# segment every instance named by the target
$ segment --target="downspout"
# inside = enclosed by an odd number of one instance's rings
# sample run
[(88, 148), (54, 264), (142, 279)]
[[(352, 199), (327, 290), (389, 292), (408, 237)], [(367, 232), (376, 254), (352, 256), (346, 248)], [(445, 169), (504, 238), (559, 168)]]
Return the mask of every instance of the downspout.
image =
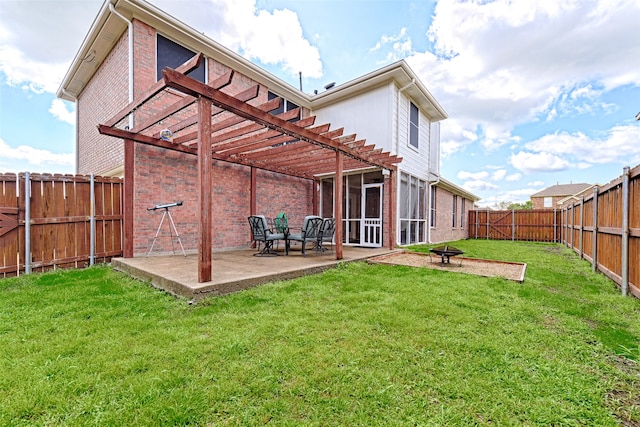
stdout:
[[(134, 54), (133, 33), (132, 22), (125, 17), (121, 14), (114, 8), (113, 4), (109, 3), (109, 9), (112, 13), (120, 18), (127, 23), (128, 31), (128, 48), (129, 56), (128, 60), (129, 96), (129, 103), (133, 102), (134, 98), (133, 93), (134, 89), (133, 74), (133, 64)], [(134, 121), (133, 112), (129, 116), (129, 129), (133, 129), (134, 125)]]

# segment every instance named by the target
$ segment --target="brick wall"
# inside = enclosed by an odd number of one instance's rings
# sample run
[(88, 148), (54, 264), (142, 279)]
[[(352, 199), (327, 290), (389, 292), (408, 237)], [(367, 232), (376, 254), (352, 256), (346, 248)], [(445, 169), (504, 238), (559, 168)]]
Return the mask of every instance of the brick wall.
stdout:
[[(197, 180), (197, 158), (192, 155), (136, 144), (134, 223), (134, 255), (146, 254), (152, 242), (161, 219), (161, 210), (148, 212), (147, 208), (163, 203), (182, 201), (184, 205), (170, 209), (186, 251), (197, 251), (198, 205)], [(250, 214), (250, 194), (251, 172), (249, 167), (223, 162), (213, 161), (212, 194), (213, 201), (212, 216), (213, 227), (212, 236), (214, 250), (248, 247), (251, 238), (247, 218)], [(281, 211), (286, 211), (291, 226), (300, 226), (305, 215), (313, 213), (313, 192), (315, 188), (314, 182), (257, 170), (257, 213), (273, 218)], [(161, 236), (154, 247), (153, 254), (172, 251), (168, 223), (165, 219)], [(176, 251), (181, 251), (176, 241)]]
[(435, 227), (432, 227), (430, 233), (431, 243), (435, 243), (458, 240), (467, 238), (468, 216), (469, 210), (473, 209), (473, 200), (465, 199), (464, 223), (461, 223), (463, 197), (458, 194), (457, 201), (456, 224), (454, 228), (452, 219), (453, 209), (453, 193), (450, 192), (440, 187), (436, 187), (436, 222)]
[(78, 119), (77, 130), (77, 173), (82, 174), (101, 174), (123, 164), (123, 145), (122, 140), (98, 134), (97, 125), (109, 119), (128, 102), (128, 39), (126, 31), (105, 59), (99, 66), (93, 77), (79, 96), (77, 102)]
[(532, 205), (532, 209), (557, 209), (560, 207), (558, 204), (559, 201), (567, 197), (568, 196), (553, 196), (552, 198), (551, 196), (552, 201), (551, 203), (551, 207), (545, 207), (544, 205), (544, 201), (545, 197), (531, 197)]

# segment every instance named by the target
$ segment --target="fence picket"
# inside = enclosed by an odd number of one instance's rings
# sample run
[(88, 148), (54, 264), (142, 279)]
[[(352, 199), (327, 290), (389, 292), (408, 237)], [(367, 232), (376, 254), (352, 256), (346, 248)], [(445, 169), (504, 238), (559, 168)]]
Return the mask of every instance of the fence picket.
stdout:
[[(96, 247), (90, 240), (92, 231), (108, 222), (106, 229), (109, 241), (108, 247), (102, 250), (99, 258), (105, 262), (112, 257), (122, 255), (122, 211), (121, 194), (123, 185), (121, 179), (105, 177), (94, 177), (93, 185), (89, 176), (37, 174), (26, 172), (19, 174), (0, 174), (0, 213), (6, 208), (16, 217), (17, 227), (10, 229), (5, 226), (9, 221), (2, 222), (0, 237), (0, 277), (14, 276), (35, 271), (43, 271), (57, 268), (82, 267), (91, 264), (91, 249)], [(95, 213), (90, 196), (92, 185), (96, 188), (106, 184), (109, 188), (109, 192), (96, 191), (96, 197), (108, 197), (109, 201), (99, 200), (95, 201), (101, 206), (108, 205), (109, 209), (94, 226), (90, 216)]]

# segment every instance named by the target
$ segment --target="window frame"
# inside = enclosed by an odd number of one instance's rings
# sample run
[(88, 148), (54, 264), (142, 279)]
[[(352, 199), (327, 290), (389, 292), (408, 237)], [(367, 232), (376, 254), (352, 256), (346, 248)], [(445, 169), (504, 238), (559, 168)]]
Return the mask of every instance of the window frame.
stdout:
[[(197, 54), (190, 49), (166, 36), (158, 32), (155, 39), (156, 43), (155, 50), (156, 72), (156, 81), (162, 80), (162, 71), (165, 67), (176, 68)], [(203, 83), (207, 84), (207, 62), (205, 59), (199, 67), (186, 74), (189, 76)], [(167, 50), (172, 48), (173, 51)]]
[(456, 228), (457, 212), (457, 202), (458, 196), (454, 194), (453, 196), (452, 194), (452, 228)]
[[(409, 112), (408, 135), (407, 145), (411, 148), (419, 151), (420, 127), (420, 111), (418, 107), (411, 101), (409, 101)], [(414, 110), (415, 112), (415, 123), (414, 120)]]

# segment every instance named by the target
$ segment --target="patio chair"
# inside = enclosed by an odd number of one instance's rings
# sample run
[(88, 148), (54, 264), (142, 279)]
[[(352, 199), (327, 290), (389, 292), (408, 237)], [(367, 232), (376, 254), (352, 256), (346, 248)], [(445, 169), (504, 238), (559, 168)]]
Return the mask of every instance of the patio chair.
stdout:
[(326, 251), (324, 243), (329, 243), (331, 252), (333, 251), (333, 240), (335, 232), (335, 218), (324, 218), (321, 225), (320, 232), (318, 236), (316, 250), (322, 252)]
[(302, 252), (303, 256), (307, 256), (306, 255), (305, 247), (307, 242), (312, 242), (317, 244), (317, 240), (320, 233), (320, 228), (322, 224), (322, 218), (318, 216), (311, 215), (304, 218), (303, 225), (300, 233), (289, 234), (288, 239), (290, 241), (298, 241), (302, 243)]
[(264, 215), (254, 215), (247, 217), (250, 225), (252, 234), (252, 240), (255, 242), (264, 244), (264, 248), (259, 252), (254, 254), (254, 256), (275, 256), (279, 254), (273, 249), (273, 242), (286, 239), (283, 233), (274, 233), (267, 225), (267, 221)]

